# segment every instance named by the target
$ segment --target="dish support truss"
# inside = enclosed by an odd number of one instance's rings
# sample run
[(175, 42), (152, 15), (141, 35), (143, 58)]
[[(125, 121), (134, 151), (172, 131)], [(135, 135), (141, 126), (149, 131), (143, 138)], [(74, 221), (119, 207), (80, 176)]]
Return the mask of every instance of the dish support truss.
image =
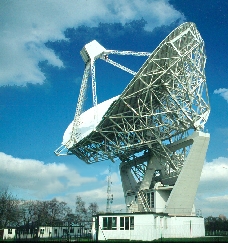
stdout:
[(108, 55), (111, 54), (121, 55), (144, 56), (149, 56), (152, 54), (148, 52), (121, 51), (113, 50), (107, 50), (102, 46), (95, 40), (93, 41), (87, 44), (80, 52), (83, 59), (85, 63), (85, 68), (79, 95), (76, 110), (75, 116), (73, 122), (71, 137), (67, 143), (62, 144), (59, 148), (54, 151), (57, 156), (66, 155), (70, 155), (71, 153), (70, 148), (79, 141), (78, 130), (79, 125), (80, 127), (80, 116), (82, 113), (83, 105), (85, 100), (85, 96), (87, 88), (88, 79), (90, 75), (92, 78), (92, 89), (93, 99), (94, 115), (93, 120), (94, 118), (94, 123), (97, 123), (97, 100), (96, 89), (95, 66), (95, 61), (98, 59), (104, 60), (104, 61), (113, 65), (133, 75), (137, 73), (128, 68), (110, 59)]
[[(185, 141), (184, 145), (174, 146), (179, 141), (183, 141), (196, 132), (202, 131), (210, 113), (209, 99), (205, 75), (205, 69), (206, 57), (204, 47), (204, 42), (194, 23), (184, 23), (178, 27), (168, 35), (154, 51), (135, 75), (118, 99), (112, 103), (100, 122), (90, 134), (81, 140), (77, 142), (76, 131), (72, 131), (72, 138), (70, 143), (65, 145), (68, 150), (67, 154), (74, 154), (88, 164), (110, 159), (114, 161), (118, 159), (122, 160), (121, 167), (130, 166), (131, 176), (136, 182), (133, 190), (138, 198), (140, 191), (154, 190), (162, 182), (170, 187), (166, 190), (171, 190), (181, 172), (194, 143)], [(158, 182), (154, 175), (148, 186), (141, 190), (140, 187), (151, 165), (151, 157), (155, 168), (154, 172), (157, 171), (162, 174)], [(125, 198), (131, 191), (130, 189), (124, 190)], [(137, 209), (146, 211), (147, 208), (145, 198), (143, 209)], [(125, 179), (123, 175), (121, 179), (126, 181), (130, 174), (128, 173)], [(128, 184), (132, 183), (132, 179), (128, 179)]]
[[(196, 130), (192, 135), (177, 141), (169, 146), (170, 151), (176, 151), (181, 148), (184, 149), (190, 146), (192, 146), (182, 165), (181, 171), (173, 171), (168, 173), (162, 162), (166, 158), (158, 158), (155, 154), (150, 153), (140, 159), (131, 161), (130, 163), (122, 162), (120, 165), (120, 172), (127, 210), (129, 212), (144, 212), (167, 213), (170, 215), (189, 216), (195, 216), (194, 201), (200, 179), (201, 172), (204, 164), (206, 153), (208, 147), (210, 136), (208, 133), (204, 133)], [(142, 167), (142, 161), (146, 161), (148, 163), (141, 172), (142, 178), (135, 177), (135, 168), (138, 173)]]

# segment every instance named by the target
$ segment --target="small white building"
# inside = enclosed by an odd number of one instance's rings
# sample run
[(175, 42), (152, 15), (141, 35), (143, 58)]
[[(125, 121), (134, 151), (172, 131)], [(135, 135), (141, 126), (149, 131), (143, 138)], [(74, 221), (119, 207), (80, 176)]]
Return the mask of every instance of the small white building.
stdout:
[[(16, 238), (25, 239), (30, 239), (35, 237), (42, 238), (56, 238), (67, 237), (67, 235), (69, 235), (76, 238), (89, 233), (87, 231), (84, 227), (85, 226), (77, 226), (73, 225), (75, 226), (40, 226), (37, 228), (31, 228), (26, 230), (22, 229), (17, 231), (17, 233)], [(12, 234), (12, 239), (15, 235), (15, 228)], [(7, 232), (8, 229), (3, 229)]]
[(111, 239), (119, 240), (133, 240), (150, 241), (161, 238), (186, 238), (201, 237), (205, 236), (204, 218), (200, 217), (192, 216), (169, 216), (168, 214), (150, 213), (124, 213), (118, 214), (114, 213), (106, 214), (100, 214), (96, 215), (93, 219), (92, 234), (93, 240), (113, 240)]
[(54, 227), (46, 226), (40, 226), (38, 232), (38, 237), (43, 238), (51, 237), (52, 236), (53, 228)]
[(85, 230), (83, 226), (69, 226), (71, 227), (65, 226), (54, 226), (53, 228), (52, 226), (52, 231), (51, 236), (54, 237), (60, 237), (68, 235), (68, 234), (75, 237), (78, 237), (85, 233)]
[(3, 240), (8, 239), (13, 239), (15, 236), (16, 229), (14, 228), (8, 228), (1, 230), (3, 231), (2, 234), (2, 238)]

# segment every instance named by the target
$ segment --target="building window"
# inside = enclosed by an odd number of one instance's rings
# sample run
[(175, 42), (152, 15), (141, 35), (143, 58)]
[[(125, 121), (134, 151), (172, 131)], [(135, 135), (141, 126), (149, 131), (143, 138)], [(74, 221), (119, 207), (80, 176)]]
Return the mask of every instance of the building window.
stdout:
[(134, 230), (134, 217), (120, 217), (120, 230), (127, 230), (131, 229), (129, 230)]
[(8, 234), (12, 234), (12, 229), (8, 229)]
[(54, 229), (54, 234), (57, 235), (57, 229)]
[(168, 228), (167, 219), (168, 218), (164, 218), (164, 228), (167, 229)]
[(117, 217), (103, 217), (103, 230), (116, 230), (117, 228)]
[(154, 192), (148, 192), (147, 194), (146, 192), (146, 197), (147, 203), (150, 208), (154, 208)]
[(154, 208), (154, 192), (151, 192), (151, 208)]
[(44, 234), (44, 229), (40, 229), (40, 234)]
[(103, 217), (103, 230), (107, 230), (108, 228), (108, 221), (107, 217)]
[(120, 230), (124, 230), (124, 217), (120, 217)]
[(70, 228), (70, 233), (74, 233), (74, 228)]
[(130, 217), (130, 230), (134, 230), (134, 217)]
[(125, 230), (129, 230), (129, 217), (125, 217)]

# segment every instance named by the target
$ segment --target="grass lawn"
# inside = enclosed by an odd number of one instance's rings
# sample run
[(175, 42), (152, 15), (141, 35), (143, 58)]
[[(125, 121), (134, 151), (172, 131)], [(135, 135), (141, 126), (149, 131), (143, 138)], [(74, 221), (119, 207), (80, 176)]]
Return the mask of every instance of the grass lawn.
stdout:
[(228, 242), (228, 237), (226, 236), (222, 237), (224, 236), (206, 236), (208, 237), (191, 238), (164, 238), (152, 241), (153, 242)]
[[(126, 240), (120, 241), (122, 240), (113, 240), (99, 241), (100, 242), (108, 242), (112, 243), (123, 242), (140, 242), (144, 243), (159, 242), (216, 242), (228, 242), (228, 236), (206, 236), (208, 237), (190, 238), (163, 238), (152, 241), (138, 241), (131, 240), (133, 241)], [(42, 238), (40, 239), (26, 239), (21, 240), (15, 239), (10, 239), (4, 240), (0, 239), (0, 242), (53, 242), (67, 242), (66, 239), (54, 239)], [(69, 242), (89, 242), (93, 243), (98, 242), (98, 241), (93, 241), (90, 239), (84, 239), (80, 238), (76, 241), (72, 240)]]

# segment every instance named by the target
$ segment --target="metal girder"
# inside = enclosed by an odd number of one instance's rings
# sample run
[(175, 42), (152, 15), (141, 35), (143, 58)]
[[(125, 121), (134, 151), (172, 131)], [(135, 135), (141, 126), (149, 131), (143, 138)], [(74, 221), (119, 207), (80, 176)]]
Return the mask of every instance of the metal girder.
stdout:
[(124, 55), (139, 56), (150, 56), (151, 54), (151, 52), (142, 52), (126, 51), (110, 50), (109, 50), (105, 52), (105, 54), (109, 54)]
[[(183, 139), (190, 133), (195, 130), (203, 130), (210, 112), (210, 108), (205, 75), (205, 66), (206, 58), (203, 40), (193, 23), (185, 23), (178, 27), (165, 38), (152, 54), (144, 52), (137, 52), (106, 50), (101, 53), (97, 57), (135, 75), (121, 95), (108, 109), (100, 122), (90, 134), (79, 141), (77, 141), (76, 125), (79, 112), (76, 111), (72, 136), (74, 143), (67, 146), (68, 152), (76, 155), (87, 163), (94, 163), (100, 161), (111, 159), (112, 161), (119, 159), (122, 161), (131, 161), (132, 155), (149, 151), (154, 154), (157, 158), (161, 158), (161, 163), (168, 175), (174, 173), (178, 174), (188, 153), (188, 146), (182, 147), (175, 151), (170, 150), (170, 145), (176, 141)], [(110, 54), (142, 56), (150, 56), (136, 74), (127, 68), (121, 65), (116, 63), (108, 58)], [(135, 174), (143, 174), (138, 164), (134, 169)], [(93, 96), (95, 101), (95, 95), (96, 86), (92, 85), (94, 88)], [(94, 76), (94, 84), (96, 84), (95, 79), (95, 65), (94, 67)]]
[(119, 63), (113, 61), (106, 57), (102, 60), (104, 60), (108, 63), (112, 64), (112, 65), (117, 67), (133, 75), (134, 75), (137, 73), (124, 66), (119, 64)]
[[(204, 42), (193, 23), (184, 23), (170, 33), (152, 53), (142, 52), (107, 50), (95, 41), (87, 44), (81, 51), (82, 57), (86, 64), (71, 135), (69, 141), (55, 151), (58, 156), (65, 151), (67, 155), (72, 154), (89, 164), (107, 160), (121, 160), (120, 171), (126, 205), (130, 205), (131, 210), (149, 212), (159, 210), (163, 212), (168, 204), (169, 214), (178, 203), (180, 208), (185, 206), (183, 202), (187, 202), (189, 214), (191, 214), (193, 201), (201, 171), (209, 138), (207, 134), (202, 133), (210, 112), (210, 108), (205, 73), (206, 57), (204, 47)], [(95, 63), (96, 59), (101, 59), (117, 67), (134, 75), (131, 81), (124, 90), (122, 94), (100, 104), (104, 112), (97, 121), (96, 113), (99, 106), (97, 102), (95, 72)], [(137, 73), (122, 65), (109, 59), (110, 54), (140, 56), (150, 56)], [(93, 109), (95, 115), (93, 119), (94, 123), (83, 123), (85, 117), (91, 117), (91, 113), (81, 113), (88, 79), (90, 70), (92, 77)], [(154, 209), (154, 199), (157, 190), (166, 190), (164, 198), (167, 197), (166, 205), (162, 205), (163, 209), (159, 209), (159, 205)], [(93, 127), (81, 136), (76, 136), (80, 126), (80, 120), (83, 124), (82, 129)], [(191, 190), (191, 203), (188, 202), (189, 193), (187, 188), (190, 181), (194, 186), (194, 190)], [(191, 175), (193, 170), (192, 165), (197, 169), (198, 176)], [(202, 155), (199, 147), (201, 143), (205, 147)], [(104, 110), (104, 103), (108, 105)], [(189, 182), (184, 179), (187, 178)]]
[[(118, 99), (106, 113), (102, 121), (100, 122), (95, 131), (71, 148), (69, 150), (88, 163), (92, 163), (112, 158), (114, 160), (119, 158), (126, 159), (135, 153), (148, 150), (148, 148), (158, 156), (160, 152), (165, 161), (163, 162), (166, 166), (178, 171), (183, 163), (183, 157), (187, 157), (183, 149), (177, 153), (171, 152), (167, 146), (169, 144), (181, 137), (185, 137), (187, 132), (191, 130), (202, 130), (209, 114), (210, 109), (205, 76), (204, 69), (206, 58), (204, 51), (204, 43), (193, 23), (187, 23), (180, 26), (167, 37), (152, 54), (147, 60)], [(129, 52), (107, 51), (108, 54), (125, 54), (129, 55), (134, 52)], [(100, 57), (105, 60), (104, 56)], [(109, 60), (106, 56), (106, 61)]]

